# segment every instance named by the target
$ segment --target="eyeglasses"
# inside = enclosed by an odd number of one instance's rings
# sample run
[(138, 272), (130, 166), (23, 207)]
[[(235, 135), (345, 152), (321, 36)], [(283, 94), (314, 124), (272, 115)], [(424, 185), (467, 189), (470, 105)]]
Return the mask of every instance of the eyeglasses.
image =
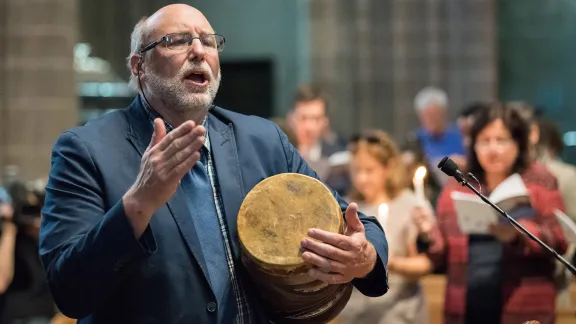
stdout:
[(140, 55), (150, 50), (163, 43), (165, 47), (169, 50), (180, 52), (187, 51), (192, 44), (194, 39), (198, 39), (206, 51), (216, 51), (220, 52), (224, 49), (225, 39), (223, 36), (216, 34), (206, 34), (196, 37), (193, 36), (187, 33), (175, 33), (171, 34), (167, 34), (158, 40), (147, 45), (140, 51)]
[(482, 152), (486, 152), (493, 148), (495, 150), (499, 152), (502, 152), (508, 149), (513, 142), (513, 140), (511, 139), (497, 139), (494, 141), (484, 140), (476, 142), (474, 147), (477, 151)]

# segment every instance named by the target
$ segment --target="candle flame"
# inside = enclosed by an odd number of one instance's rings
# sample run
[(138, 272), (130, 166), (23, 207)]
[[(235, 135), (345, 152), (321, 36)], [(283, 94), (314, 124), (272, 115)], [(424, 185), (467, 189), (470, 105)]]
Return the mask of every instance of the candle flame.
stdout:
[(389, 208), (387, 204), (385, 203), (383, 203), (379, 205), (378, 210), (378, 216), (383, 216), (385, 217), (387, 215)]
[(424, 179), (427, 173), (427, 169), (423, 166), (420, 166), (416, 171), (414, 175), (414, 179), (416, 180), (420, 180), (420, 181)]

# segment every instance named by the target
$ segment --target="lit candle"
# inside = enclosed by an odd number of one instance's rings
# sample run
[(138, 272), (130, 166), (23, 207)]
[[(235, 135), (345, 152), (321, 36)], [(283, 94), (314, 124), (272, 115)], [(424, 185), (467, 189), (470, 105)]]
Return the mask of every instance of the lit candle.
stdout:
[(387, 221), (389, 209), (388, 205), (385, 203), (383, 203), (379, 205), (378, 210), (378, 215), (377, 217), (379, 222), (384, 229)]
[(415, 193), (417, 198), (418, 204), (422, 205), (425, 203), (426, 199), (424, 191), (424, 179), (426, 175), (427, 171), (425, 167), (424, 166), (420, 166), (416, 171), (413, 178), (413, 182)]

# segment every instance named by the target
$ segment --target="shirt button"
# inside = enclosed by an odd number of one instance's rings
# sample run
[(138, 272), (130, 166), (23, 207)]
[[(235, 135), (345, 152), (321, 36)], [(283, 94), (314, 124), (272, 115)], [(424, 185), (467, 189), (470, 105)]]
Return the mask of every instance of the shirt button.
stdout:
[(216, 303), (212, 302), (209, 302), (207, 305), (207, 310), (211, 313), (215, 312), (216, 311), (216, 307), (217, 307)]

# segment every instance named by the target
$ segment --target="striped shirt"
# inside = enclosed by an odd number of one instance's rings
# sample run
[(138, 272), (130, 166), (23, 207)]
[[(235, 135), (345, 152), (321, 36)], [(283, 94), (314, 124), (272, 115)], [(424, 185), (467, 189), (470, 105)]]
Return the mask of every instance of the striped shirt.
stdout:
[[(206, 128), (205, 142), (201, 154), (200, 160), (206, 168), (212, 186), (219, 224), (224, 242), (227, 262), (230, 275), (230, 280), (237, 305), (238, 310), (235, 321), (236, 324), (246, 324), (254, 322), (246, 294), (245, 294), (240, 281), (236, 274), (229, 238), (227, 231), (227, 227), (224, 216), (224, 207), (216, 172), (212, 157), (207, 125), (208, 119), (206, 118), (203, 124)], [(156, 118), (162, 118), (164, 121), (167, 132), (170, 132), (174, 127), (160, 116), (157, 112), (150, 107), (146, 101), (141, 99), (142, 104), (151, 122)]]

